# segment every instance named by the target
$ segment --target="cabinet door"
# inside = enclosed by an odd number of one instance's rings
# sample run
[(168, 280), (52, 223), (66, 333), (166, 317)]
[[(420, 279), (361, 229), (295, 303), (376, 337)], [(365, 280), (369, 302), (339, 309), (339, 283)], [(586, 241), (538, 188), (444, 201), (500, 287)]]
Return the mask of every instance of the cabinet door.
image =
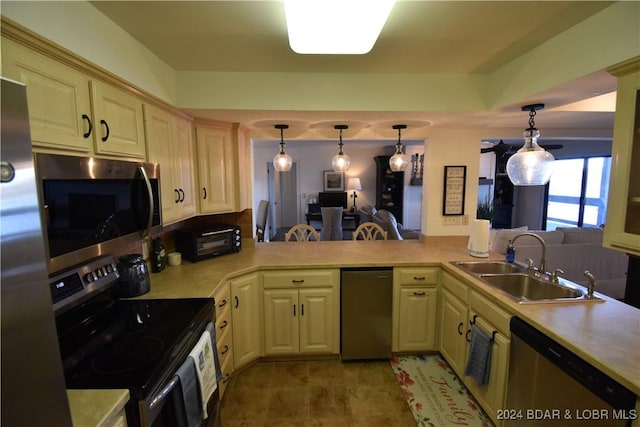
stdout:
[(399, 320), (399, 329), (398, 334), (399, 344), (398, 351), (423, 351), (436, 349), (436, 321), (437, 299), (437, 290), (432, 287), (402, 287), (400, 291)]
[(144, 159), (146, 155), (143, 119), (143, 104), (139, 99), (121, 90), (98, 81), (92, 81), (91, 86), (94, 112), (95, 153), (123, 156), (127, 156)]
[(236, 369), (260, 357), (261, 350), (261, 335), (260, 331), (262, 319), (262, 313), (259, 295), (258, 294), (258, 275), (254, 273), (234, 279), (230, 281), (233, 308), (232, 311), (234, 367)]
[[(472, 377), (465, 376), (464, 381), (469, 390), (478, 401), (496, 425), (500, 425), (501, 420), (497, 420), (496, 413), (498, 409), (503, 409), (505, 406), (506, 390), (508, 373), (510, 346), (510, 339), (499, 332), (496, 332), (492, 348), (490, 374), (488, 384), (480, 388)], [(476, 317), (476, 325), (486, 333), (490, 334), (497, 329), (480, 317)], [(473, 318), (473, 312), (469, 316)]]
[(149, 162), (156, 163), (160, 165), (162, 215), (163, 223), (169, 223), (175, 220), (179, 217), (179, 194), (174, 183), (174, 179), (172, 149), (174, 142), (175, 129), (173, 116), (167, 112), (158, 108), (148, 105), (144, 105), (145, 121), (145, 127), (148, 147), (148, 158)]
[(181, 196), (180, 201), (181, 218), (187, 218), (193, 216), (196, 210), (196, 202), (194, 182), (194, 169), (193, 165), (194, 159), (194, 150), (192, 134), (191, 122), (181, 117), (176, 117), (176, 138), (175, 149), (176, 147), (174, 168), (175, 174), (174, 178)]
[(212, 213), (233, 212), (235, 207), (234, 190), (235, 155), (234, 157), (230, 129), (220, 129), (202, 126), (196, 126), (196, 144), (198, 172), (199, 209), (200, 213)]
[(298, 290), (277, 290), (272, 289), (264, 291), (264, 309), (265, 355), (282, 354), (290, 354), (299, 352), (299, 323), (298, 319), (301, 314), (298, 302)]
[(337, 344), (338, 329), (336, 299), (336, 291), (332, 288), (318, 288), (316, 289), (303, 289), (299, 290), (300, 312), (299, 320), (300, 324), (300, 353), (338, 353)]
[(465, 335), (467, 328), (467, 306), (445, 289), (442, 289), (442, 298), (440, 344), (440, 351), (458, 375), (462, 375), (464, 368), (464, 363), (466, 356), (466, 344)]
[(89, 79), (81, 73), (9, 40), (2, 38), (2, 63), (4, 76), (23, 83), (27, 86), (27, 95), (29, 110), (30, 131), (33, 145), (50, 148), (75, 151), (79, 153), (88, 154), (93, 152), (93, 140), (91, 132), (97, 130), (92, 118), (89, 89)]

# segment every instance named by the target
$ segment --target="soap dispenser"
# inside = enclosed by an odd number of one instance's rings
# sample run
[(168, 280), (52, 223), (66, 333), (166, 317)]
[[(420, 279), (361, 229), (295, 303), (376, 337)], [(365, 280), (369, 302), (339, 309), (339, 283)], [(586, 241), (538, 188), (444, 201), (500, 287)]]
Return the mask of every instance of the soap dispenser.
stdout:
[(514, 263), (515, 261), (515, 248), (513, 244), (512, 240), (509, 240), (505, 255), (505, 258), (506, 262), (510, 263)]

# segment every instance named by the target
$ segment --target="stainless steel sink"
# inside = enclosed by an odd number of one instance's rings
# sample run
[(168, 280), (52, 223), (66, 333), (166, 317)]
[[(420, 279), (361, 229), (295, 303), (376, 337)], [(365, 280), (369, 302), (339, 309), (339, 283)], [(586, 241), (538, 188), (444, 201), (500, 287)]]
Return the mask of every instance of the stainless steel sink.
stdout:
[(518, 273), (523, 271), (523, 269), (505, 261), (467, 261), (463, 262), (454, 262), (453, 264), (472, 273), (479, 274), (495, 274)]
[(481, 279), (487, 282), (492, 286), (505, 292), (519, 300), (526, 301), (554, 300), (565, 299), (584, 298), (586, 293), (576, 288), (569, 287), (565, 285), (556, 284), (544, 279), (540, 279), (524, 273), (519, 273), (515, 274), (484, 274), (480, 275)]
[(587, 291), (580, 286), (563, 278), (559, 278), (559, 283), (553, 283), (547, 275), (542, 275), (521, 265), (496, 260), (494, 261), (464, 261), (452, 262), (453, 265), (475, 276), (500, 292), (520, 303), (574, 302), (600, 302), (605, 300), (597, 297), (588, 298)]

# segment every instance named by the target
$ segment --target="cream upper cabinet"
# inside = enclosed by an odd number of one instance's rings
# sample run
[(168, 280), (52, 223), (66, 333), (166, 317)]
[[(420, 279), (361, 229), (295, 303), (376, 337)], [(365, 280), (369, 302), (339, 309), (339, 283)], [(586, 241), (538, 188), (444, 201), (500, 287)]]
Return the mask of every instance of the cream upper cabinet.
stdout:
[(236, 167), (236, 157), (233, 142), (231, 128), (222, 128), (200, 125), (196, 125), (196, 144), (198, 175), (198, 205), (200, 213), (217, 213), (232, 212), (236, 210), (236, 199), (235, 195), (236, 189), (235, 175)]
[(293, 271), (263, 272), (264, 323), (265, 355), (296, 354), (300, 353), (335, 354), (339, 352), (339, 270), (291, 270)]
[(2, 63), (4, 76), (23, 83), (27, 86), (27, 93), (31, 136), (33, 146), (75, 151), (79, 153), (88, 154), (93, 153), (93, 143), (94, 121), (92, 117), (89, 79), (82, 73), (7, 39), (2, 38)]
[(144, 107), (145, 119), (145, 132), (147, 136), (148, 161), (160, 164), (161, 194), (163, 224), (169, 224), (193, 216), (195, 212), (193, 181), (191, 163), (193, 159), (193, 149), (189, 122), (166, 111), (146, 103)]
[(6, 77), (22, 82), (27, 86), (27, 93), (33, 146), (61, 152), (69, 152), (84, 155), (101, 155), (145, 159), (145, 142), (143, 124), (142, 101), (120, 89), (90, 78), (79, 71), (12, 41), (2, 38), (3, 73)]
[(259, 294), (259, 282), (257, 273), (252, 273), (236, 278), (230, 280), (231, 300), (232, 308), (233, 342), (234, 370), (242, 366), (247, 364), (261, 356), (262, 338), (261, 330), (262, 318), (262, 309), (261, 300)]
[(143, 102), (134, 96), (107, 84), (97, 81), (91, 81), (94, 124), (94, 132), (95, 152), (99, 154), (123, 156), (129, 156), (137, 158), (145, 158), (145, 142), (143, 116)]
[(437, 349), (436, 341), (437, 297), (437, 287), (440, 269), (435, 267), (419, 268), (394, 268), (394, 291), (392, 322), (392, 351), (432, 351)]
[(603, 242), (605, 246), (632, 254), (640, 257), (640, 58), (621, 65), (609, 71), (618, 78), (617, 96), (613, 138), (612, 153), (611, 177), (609, 189), (606, 223)]

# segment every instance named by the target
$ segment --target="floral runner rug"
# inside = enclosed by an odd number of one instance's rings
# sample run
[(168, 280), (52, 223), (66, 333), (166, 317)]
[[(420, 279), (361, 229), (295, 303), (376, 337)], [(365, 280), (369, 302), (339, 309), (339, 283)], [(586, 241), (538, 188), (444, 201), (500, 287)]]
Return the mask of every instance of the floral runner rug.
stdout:
[(426, 356), (397, 356), (391, 358), (390, 363), (418, 426), (423, 427), (440, 427), (465, 426), (492, 427), (492, 423), (445, 360), (439, 355), (430, 355)]

